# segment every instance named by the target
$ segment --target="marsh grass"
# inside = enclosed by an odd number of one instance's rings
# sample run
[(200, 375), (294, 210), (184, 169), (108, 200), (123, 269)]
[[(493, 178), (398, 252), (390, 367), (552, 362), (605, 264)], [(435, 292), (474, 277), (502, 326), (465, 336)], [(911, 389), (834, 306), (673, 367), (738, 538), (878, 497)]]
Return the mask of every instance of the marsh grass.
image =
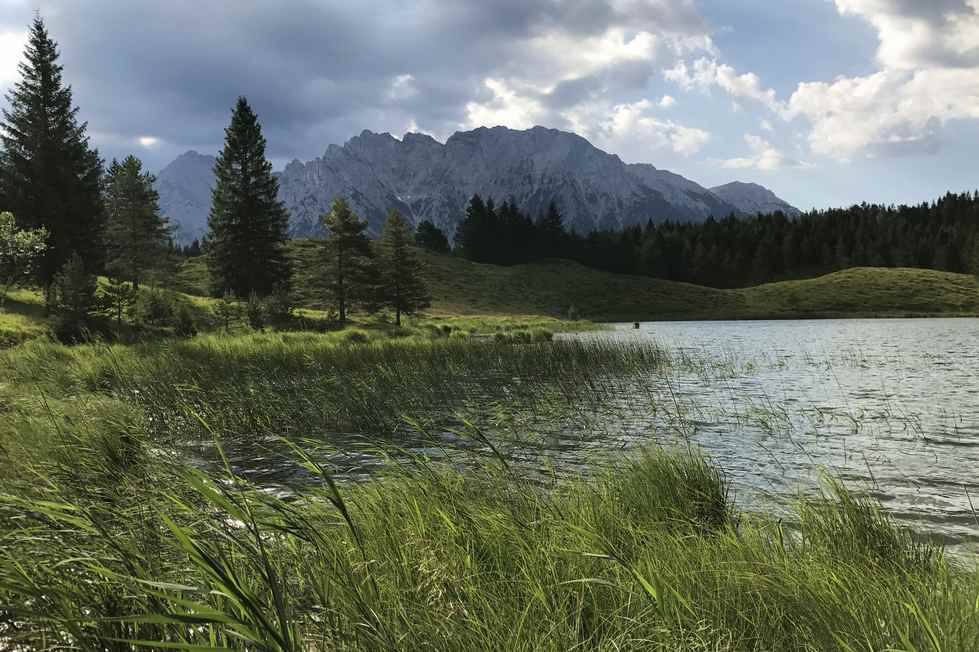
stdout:
[[(349, 342), (341, 334), (271, 333), (170, 340), (131, 346), (95, 344), (70, 348), (38, 340), (1, 354), (0, 421), (0, 646), (14, 649), (499, 650), (970, 650), (979, 647), (979, 576), (894, 524), (878, 506), (830, 482), (821, 498), (802, 500), (786, 522), (740, 511), (725, 474), (693, 449), (649, 449), (586, 477), (556, 477), (514, 461), (526, 434), (499, 435), (522, 427), (521, 411), (549, 418), (558, 408), (589, 413), (609, 402), (631, 376), (647, 379), (683, 362), (655, 347), (596, 342), (525, 342), (439, 338), (371, 339)], [(269, 465), (292, 464), (304, 473), (288, 491), (275, 491), (236, 466), (236, 450), (253, 442), (277, 450)], [(356, 436), (380, 462), (368, 483), (340, 480), (341, 467), (318, 449), (342, 435)], [(189, 464), (184, 443), (204, 442), (213, 455), (205, 464)], [(421, 438), (440, 458), (406, 449)]]
[(297, 448), (298, 460), (323, 481), (290, 498), (274, 496), (227, 469), (214, 473), (155, 460), (139, 445), (141, 464), (99, 447), (83, 447), (71, 458), (32, 468), (36, 482), (29, 492), (0, 494), (0, 639), (24, 649), (209, 649), (296, 650), (459, 649), (554, 650), (587, 649), (734, 650), (968, 650), (979, 640), (975, 574), (950, 567), (937, 549), (913, 543), (877, 507), (833, 485), (824, 502), (800, 505), (800, 530), (790, 536), (771, 520), (739, 514), (722, 473), (695, 453), (649, 450), (607, 475), (543, 486), (499, 462), (461, 473), (416, 456), (393, 467), (376, 483), (337, 484), (323, 466)]

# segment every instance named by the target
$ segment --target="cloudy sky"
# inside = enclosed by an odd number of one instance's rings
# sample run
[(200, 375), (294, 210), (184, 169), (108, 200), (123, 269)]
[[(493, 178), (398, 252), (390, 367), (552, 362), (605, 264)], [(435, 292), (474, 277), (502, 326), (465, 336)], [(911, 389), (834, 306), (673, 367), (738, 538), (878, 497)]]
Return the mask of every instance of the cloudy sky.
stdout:
[(841, 205), (861, 201), (914, 202), (979, 185), (979, 0), (416, 0), (292, 0), (287, 3), (253, 0), (0, 0), (0, 91), (15, 82), (27, 27), (38, 10), (61, 47), (65, 73), (94, 141), (106, 158), (135, 152), (156, 170), (187, 149), (216, 153), (235, 97), (246, 94), (262, 119), (274, 163), (313, 158), (363, 130), (430, 133), (441, 140), (461, 129), (499, 124), (521, 129), (537, 124), (575, 131), (628, 162), (648, 162), (710, 185), (739, 180), (760, 182), (799, 207)]

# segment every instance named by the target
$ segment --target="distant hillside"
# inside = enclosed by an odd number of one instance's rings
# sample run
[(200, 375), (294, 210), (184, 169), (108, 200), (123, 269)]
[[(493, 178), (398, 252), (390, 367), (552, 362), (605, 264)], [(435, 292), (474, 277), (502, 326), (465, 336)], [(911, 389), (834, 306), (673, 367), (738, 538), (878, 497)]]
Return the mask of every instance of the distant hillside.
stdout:
[[(377, 134), (366, 130), (342, 146), (330, 145), (322, 157), (307, 162), (293, 161), (279, 174), (280, 196), (291, 213), (291, 234), (301, 236), (319, 233), (318, 218), (338, 195), (345, 197), (376, 233), (390, 208), (397, 208), (414, 222), (429, 218), (452, 236), (470, 197), (477, 192), (500, 202), (513, 197), (522, 211), (536, 216), (554, 199), (561, 209), (567, 226), (581, 233), (668, 220), (700, 222), (710, 215), (721, 217), (733, 213), (749, 213), (714, 192), (682, 176), (644, 164), (626, 164), (616, 156), (600, 150), (576, 134), (540, 127), (524, 130), (486, 127), (454, 134), (443, 144), (426, 135), (409, 133), (399, 140), (387, 133)], [(188, 151), (160, 172), (158, 185), (163, 209), (180, 225), (183, 242), (198, 235), (206, 222), (214, 158)]]
[[(614, 321), (692, 319), (741, 319), (802, 317), (921, 316), (979, 315), (979, 283), (970, 275), (911, 268), (854, 268), (810, 279), (771, 283), (740, 289), (718, 289), (639, 276), (606, 273), (566, 260), (550, 260), (527, 265), (501, 266), (474, 263), (457, 257), (422, 253), (435, 312), (472, 315), (509, 313), (525, 315), (566, 316), (571, 305), (585, 320)], [(203, 292), (206, 276), (201, 259), (193, 259), (180, 274), (186, 291)], [(290, 246), (304, 269), (318, 263), (310, 254), (310, 241), (295, 241)]]
[(714, 194), (724, 201), (733, 206), (741, 213), (750, 215), (774, 213), (780, 211), (789, 216), (798, 216), (801, 211), (778, 197), (770, 190), (760, 185), (752, 183), (733, 182), (728, 184), (714, 187), (710, 189)]

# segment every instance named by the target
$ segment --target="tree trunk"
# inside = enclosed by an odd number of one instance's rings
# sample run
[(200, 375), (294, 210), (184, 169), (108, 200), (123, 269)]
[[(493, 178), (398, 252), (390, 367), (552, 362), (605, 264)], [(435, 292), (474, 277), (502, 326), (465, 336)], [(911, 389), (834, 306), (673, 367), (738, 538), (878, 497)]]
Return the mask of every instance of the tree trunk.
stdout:
[(396, 306), (396, 326), (400, 327), (401, 325), (401, 310), (399, 305), (397, 308)]

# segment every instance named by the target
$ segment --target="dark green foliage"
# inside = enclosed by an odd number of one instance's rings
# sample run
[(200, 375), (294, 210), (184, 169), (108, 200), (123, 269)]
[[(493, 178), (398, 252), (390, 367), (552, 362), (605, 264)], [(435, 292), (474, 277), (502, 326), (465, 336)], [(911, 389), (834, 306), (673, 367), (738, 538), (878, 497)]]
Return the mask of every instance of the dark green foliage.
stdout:
[(229, 291), (239, 298), (247, 298), (253, 293), (263, 296), (270, 294), (276, 287), (289, 283), (290, 269), (284, 246), (288, 231), (288, 213), (277, 197), (278, 183), (272, 172), (272, 165), (265, 157), (266, 144), (258, 119), (245, 98), (241, 97), (234, 108), (230, 125), (225, 131), (226, 141), (215, 165), (215, 183), (205, 242), (214, 293), (219, 296)]
[(53, 331), (60, 341), (73, 342), (80, 340), (90, 325), (91, 315), (97, 304), (97, 278), (87, 270), (84, 261), (78, 253), (72, 255), (64, 266), (54, 277), (48, 293), (48, 306), (53, 315)]
[(165, 327), (173, 324), (177, 306), (173, 294), (160, 288), (150, 288), (142, 291), (138, 294), (136, 306), (136, 319), (137, 323), (160, 327)]
[(564, 251), (566, 247), (566, 235), (562, 216), (555, 201), (551, 201), (548, 206), (547, 212), (538, 220), (537, 225), (538, 253), (545, 257), (559, 257)]
[(245, 307), (245, 314), (250, 327), (254, 330), (261, 331), (266, 327), (269, 310), (266, 301), (254, 292), (249, 297)]
[(431, 302), (431, 296), (422, 277), (421, 265), (410, 245), (412, 240), (410, 227), (397, 210), (391, 210), (381, 234), (379, 244), (378, 276), (379, 280), (378, 302), (380, 306), (391, 308), (395, 313), (395, 323), (400, 327), (402, 314), (413, 314), (429, 306)]
[(478, 262), (509, 265), (554, 257), (568, 258), (593, 268), (620, 274), (635, 274), (720, 288), (739, 287), (770, 281), (817, 275), (853, 266), (928, 268), (959, 273), (977, 270), (975, 251), (979, 244), (979, 193), (949, 194), (930, 204), (892, 207), (863, 204), (846, 209), (814, 211), (792, 219), (781, 213), (743, 218), (708, 219), (700, 224), (667, 221), (627, 227), (621, 231), (602, 230), (583, 235), (565, 232), (558, 207), (554, 203), (534, 225), (516, 209), (512, 200), (498, 207), (474, 195), (456, 235), (457, 252), (465, 258)]
[(141, 161), (131, 154), (120, 163), (113, 160), (107, 173), (105, 198), (107, 219), (106, 238), (107, 251), (106, 260), (106, 270), (109, 275), (129, 281), (138, 289), (140, 282), (146, 279), (150, 270), (161, 268), (168, 253), (170, 230), (166, 218), (160, 215), (158, 203), (159, 197), (154, 187), (155, 177), (143, 170)]
[(341, 323), (346, 321), (349, 309), (357, 305), (371, 311), (376, 307), (377, 271), (374, 261), (374, 253), (366, 234), (367, 222), (359, 218), (342, 197), (333, 200), (331, 212), (323, 215), (321, 219), (324, 227), (328, 232), (327, 238), (320, 244), (322, 267), (317, 271), (314, 281), (324, 302), (336, 307)]
[(138, 292), (133, 283), (111, 276), (106, 283), (99, 287), (100, 302), (110, 317), (114, 319), (117, 325), (121, 325), (124, 316), (128, 315), (136, 303)]
[(223, 296), (215, 302), (213, 307), (215, 319), (221, 325), (225, 331), (228, 331), (234, 326), (241, 322), (244, 316), (244, 311), (242, 307), (231, 292), (226, 292)]
[(446, 254), (450, 252), (450, 246), (446, 234), (431, 221), (426, 219), (418, 223), (416, 229), (414, 239), (416, 247), (435, 253)]
[(177, 335), (183, 337), (190, 337), (196, 335), (198, 331), (197, 323), (191, 310), (186, 304), (182, 303), (178, 305), (174, 319), (174, 330)]
[(39, 268), (40, 279), (47, 286), (73, 254), (78, 252), (91, 272), (101, 268), (104, 212), (101, 197), (102, 163), (96, 150), (89, 146), (85, 123), (77, 122), (77, 109), (72, 104), (72, 90), (63, 81), (57, 46), (50, 37), (42, 19), (38, 16), (32, 25), (24, 60), (19, 67), (20, 79), (7, 94), (8, 108), (3, 109), (0, 127), (0, 207), (17, 215), (28, 228), (44, 227), (49, 233), (48, 247)]
[(295, 304), (288, 288), (280, 285), (273, 292), (266, 300), (266, 305), (269, 316), (279, 321), (287, 321), (292, 317)]

